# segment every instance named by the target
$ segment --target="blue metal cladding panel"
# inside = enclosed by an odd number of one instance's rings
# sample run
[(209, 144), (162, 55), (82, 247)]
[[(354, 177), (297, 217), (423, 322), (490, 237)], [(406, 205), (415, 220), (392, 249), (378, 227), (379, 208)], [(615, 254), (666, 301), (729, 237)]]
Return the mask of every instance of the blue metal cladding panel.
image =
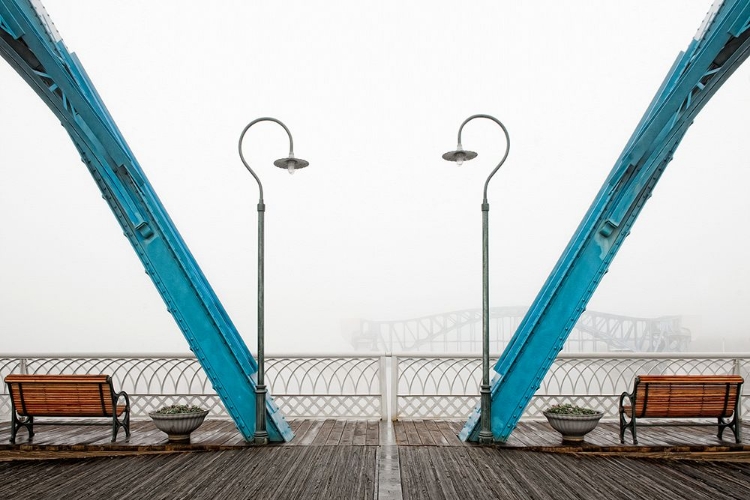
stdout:
[[(151, 186), (77, 58), (68, 51), (39, 2), (20, 0), (0, 0), (0, 53), (37, 93), (59, 118), (151, 278), (244, 438), (251, 439), (255, 429), (255, 392), (257, 365)], [(269, 395), (266, 401), (269, 439), (273, 441), (289, 441), (293, 436), (291, 429)]]
[[(495, 366), (496, 375), (492, 381), (491, 425), (494, 439), (503, 442), (507, 440), (560, 350), (615, 256), (695, 116), (723, 83), (747, 57), (750, 50), (750, 0), (716, 2), (687, 51), (678, 57), (611, 172), (518, 329)], [(463, 440), (478, 440), (480, 412), (477, 407), (459, 435)]]

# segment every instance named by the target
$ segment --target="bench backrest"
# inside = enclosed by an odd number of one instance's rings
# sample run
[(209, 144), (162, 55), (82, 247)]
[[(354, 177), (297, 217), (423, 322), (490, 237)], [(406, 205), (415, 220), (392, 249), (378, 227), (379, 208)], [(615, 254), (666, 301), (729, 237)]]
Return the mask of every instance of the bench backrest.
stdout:
[(92, 417), (112, 416), (113, 408), (113, 397), (114, 393), (110, 375), (32, 375), (10, 374), (5, 379), (14, 406), (18, 414), (22, 416), (69, 416)]
[(634, 412), (636, 417), (675, 418), (711, 418), (730, 417), (734, 412), (739, 400), (743, 378), (737, 375), (642, 375), (635, 378), (635, 405)]

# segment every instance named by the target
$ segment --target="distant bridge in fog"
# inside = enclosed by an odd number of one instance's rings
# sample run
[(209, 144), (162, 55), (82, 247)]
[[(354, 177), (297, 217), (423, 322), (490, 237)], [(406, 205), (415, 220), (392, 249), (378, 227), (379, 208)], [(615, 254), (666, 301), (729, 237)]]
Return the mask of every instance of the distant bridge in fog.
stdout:
[[(481, 327), (481, 309), (469, 309), (404, 320), (374, 321), (361, 319), (358, 325), (350, 325), (346, 333), (356, 351), (405, 352), (480, 353), (482, 349)], [(562, 349), (566, 352), (686, 352), (691, 339), (691, 332), (682, 325), (683, 316), (668, 316), (653, 318), (632, 317), (591, 311), (584, 311)], [(497, 354), (503, 351), (528, 310), (526, 307), (495, 307), (490, 309), (490, 351)]]

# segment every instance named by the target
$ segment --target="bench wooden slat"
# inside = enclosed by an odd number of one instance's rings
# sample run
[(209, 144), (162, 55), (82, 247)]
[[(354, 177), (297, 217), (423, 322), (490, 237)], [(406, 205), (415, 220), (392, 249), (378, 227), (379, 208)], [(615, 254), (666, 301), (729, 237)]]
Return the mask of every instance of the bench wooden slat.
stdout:
[(640, 375), (637, 377), (641, 382), (648, 383), (656, 383), (660, 382), (671, 383), (677, 383), (686, 382), (691, 384), (694, 383), (741, 383), (745, 381), (741, 376), (737, 375)]
[(102, 374), (48, 374), (44, 375), (36, 374), (8, 374), (5, 379), (6, 382), (29, 382), (51, 384), (70, 382), (92, 382), (107, 383), (112, 378), (108, 375)]

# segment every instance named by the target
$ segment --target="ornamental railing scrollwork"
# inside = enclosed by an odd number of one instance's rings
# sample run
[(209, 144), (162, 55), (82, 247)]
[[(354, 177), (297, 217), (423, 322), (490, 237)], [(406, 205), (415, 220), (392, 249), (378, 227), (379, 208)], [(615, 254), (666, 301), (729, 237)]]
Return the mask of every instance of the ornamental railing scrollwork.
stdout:
[[(394, 418), (466, 419), (478, 402), (479, 384), (481, 380), (481, 361), (480, 357), (408, 355), (380, 356), (290, 356), (269, 356), (266, 361), (266, 378), (276, 402), (287, 418)], [(741, 374), (747, 381), (750, 376), (750, 354), (719, 355), (655, 354), (568, 354), (562, 353), (555, 361), (523, 415), (525, 419), (543, 418), (542, 411), (551, 404), (566, 402), (602, 409), (607, 418), (616, 418), (619, 394), (632, 390), (633, 379), (639, 374)], [(192, 356), (168, 355), (146, 356), (84, 355), (62, 355), (58, 356), (0, 356), (0, 378), (10, 373), (105, 373), (111, 375), (118, 390), (125, 390), (131, 397), (134, 418), (142, 417), (164, 405), (179, 403), (198, 404), (210, 410), (213, 417), (228, 418), (226, 411), (197, 360)], [(5, 384), (0, 390), (0, 421), (9, 421), (11, 408)], [(750, 397), (743, 395), (741, 410), (744, 415), (750, 410)]]
[[(523, 415), (524, 419), (543, 419), (542, 411), (548, 406), (564, 402), (587, 406), (604, 412), (606, 418), (618, 418), (618, 399), (621, 393), (632, 389), (635, 376), (642, 374), (741, 374), (747, 381), (750, 374), (750, 354), (723, 355), (668, 355), (640, 353), (603, 355), (591, 354), (562, 354), (558, 356)], [(481, 379), (481, 359), (478, 357), (404, 355), (392, 358), (392, 391), (391, 398), (392, 418), (468, 418), (478, 403), (479, 384)], [(750, 410), (750, 397), (743, 396), (740, 411), (743, 416)]]
[[(0, 356), (0, 378), (10, 373), (49, 374), (103, 373), (111, 376), (117, 390), (124, 390), (130, 397), (133, 418), (146, 417), (149, 412), (169, 404), (196, 404), (208, 409), (214, 417), (228, 418), (228, 414), (197, 359), (188, 355), (139, 356), (93, 355), (69, 356)], [(266, 380), (276, 401), (287, 417), (387, 418), (387, 401), (381, 389), (386, 385), (381, 378), (386, 371), (380, 367), (384, 360), (376, 356), (289, 356), (266, 358)], [(10, 420), (11, 406), (4, 383), (0, 395), (0, 420)]]

